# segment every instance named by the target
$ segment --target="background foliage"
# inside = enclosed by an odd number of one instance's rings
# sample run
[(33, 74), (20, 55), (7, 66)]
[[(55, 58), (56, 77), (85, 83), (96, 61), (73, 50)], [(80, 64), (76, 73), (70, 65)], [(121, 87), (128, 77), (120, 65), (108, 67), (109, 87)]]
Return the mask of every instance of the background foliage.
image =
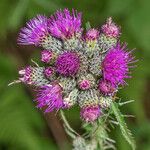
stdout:
[[(122, 111), (126, 114), (134, 114), (136, 118), (131, 118), (126, 120), (128, 123), (130, 128), (135, 136), (138, 150), (150, 150), (150, 97), (150, 71), (149, 67), (150, 59), (150, 17), (149, 19), (150, 11), (150, 0), (123, 0), (125, 1), (117, 0), (94, 0), (90, 1), (86, 0), (22, 0), (1, 0), (0, 3), (0, 80), (0, 149), (5, 150), (46, 150), (51, 149), (53, 150), (58, 149), (56, 137), (61, 135), (55, 135), (55, 131), (52, 132), (48, 127), (48, 123), (43, 117), (41, 112), (34, 107), (35, 105), (32, 101), (33, 98), (25, 86), (21, 85), (17, 85), (12, 87), (7, 87), (8, 83), (17, 77), (17, 70), (29, 62), (31, 57), (35, 57), (35, 61), (39, 56), (38, 48), (30, 47), (17, 46), (16, 39), (19, 29), (24, 25), (27, 20), (33, 17), (37, 14), (44, 14), (49, 15), (58, 9), (62, 9), (66, 7), (70, 8), (75, 8), (78, 10), (83, 12), (83, 17), (84, 25), (88, 20), (94, 27), (98, 27), (104, 22), (107, 17), (112, 16), (115, 21), (122, 27), (122, 41), (126, 40), (130, 49), (136, 47), (135, 54), (139, 61), (137, 64), (137, 68), (133, 70), (133, 78), (127, 82), (130, 84), (118, 94), (124, 101), (133, 99), (136, 101), (128, 106), (122, 107)], [(81, 124), (77, 107), (66, 113), (72, 125), (77, 131), (82, 132), (80, 128)], [(110, 135), (117, 140), (117, 146), (119, 150), (130, 150), (127, 143), (122, 138), (119, 130), (113, 129)]]

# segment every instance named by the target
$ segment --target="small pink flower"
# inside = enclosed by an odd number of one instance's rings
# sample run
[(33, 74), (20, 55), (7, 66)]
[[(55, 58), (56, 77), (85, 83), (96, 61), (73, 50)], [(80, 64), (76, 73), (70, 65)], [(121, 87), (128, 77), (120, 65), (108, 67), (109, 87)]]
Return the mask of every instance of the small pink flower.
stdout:
[(95, 106), (87, 106), (81, 109), (80, 115), (82, 119), (86, 121), (87, 122), (94, 122), (101, 114), (101, 110), (99, 106), (97, 105)]
[(32, 67), (30, 66), (28, 66), (24, 69), (19, 71), (20, 78), (18, 79), (21, 81), (27, 84), (32, 84), (31, 76), (32, 72)]
[(114, 22), (112, 22), (112, 18), (110, 18), (112, 17), (108, 18), (106, 24), (104, 24), (101, 28), (102, 33), (106, 34), (107, 36), (114, 37), (119, 37), (120, 33), (120, 29), (117, 25), (116, 26)]
[(93, 40), (98, 39), (99, 35), (99, 31), (98, 30), (93, 28), (94, 29), (89, 29), (86, 34), (85, 37), (86, 40)]
[(110, 95), (114, 94), (115, 90), (116, 92), (116, 87), (108, 81), (102, 79), (102, 80), (99, 81), (98, 87), (99, 91), (105, 95)]
[(85, 90), (86, 90), (90, 88), (91, 84), (89, 80), (82, 80), (79, 84), (80, 89)]
[(52, 75), (54, 72), (54, 68), (50, 67), (46, 67), (48, 68), (45, 68), (44, 73), (44, 74), (48, 79), (51, 75), (52, 77)]
[(43, 50), (41, 53), (41, 61), (47, 63), (49, 63), (53, 56), (53, 55), (52, 51), (47, 50)]

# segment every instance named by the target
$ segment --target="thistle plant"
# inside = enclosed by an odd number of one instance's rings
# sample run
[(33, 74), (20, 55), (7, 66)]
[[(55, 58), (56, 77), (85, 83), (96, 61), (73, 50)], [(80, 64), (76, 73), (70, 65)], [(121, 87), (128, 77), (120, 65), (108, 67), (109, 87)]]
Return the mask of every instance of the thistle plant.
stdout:
[[(137, 62), (130, 49), (128, 51), (127, 44), (120, 42), (121, 30), (119, 26), (114, 23), (111, 17), (107, 19), (105, 23), (99, 28), (94, 28), (88, 27), (85, 31), (82, 25), (82, 15), (75, 10), (70, 11), (67, 9), (57, 11), (57, 12), (49, 17), (43, 15), (39, 15), (28, 22), (25, 27), (22, 28), (19, 34), (18, 40), (18, 44), (25, 45), (34, 45), (42, 48), (40, 61), (43, 62), (43, 66), (39, 66), (36, 62), (33, 66), (29, 65), (19, 71), (19, 79), (13, 83), (21, 82), (36, 88), (36, 96), (35, 100), (37, 104), (37, 108), (41, 109), (46, 113), (53, 111), (58, 111), (64, 123), (64, 127), (68, 135), (70, 135), (73, 140), (73, 150), (96, 150), (115, 149), (115, 141), (109, 138), (108, 132), (111, 125), (118, 125), (126, 141), (131, 145), (132, 149), (135, 149), (135, 144), (130, 132), (124, 121), (124, 115), (120, 112), (119, 107), (132, 101), (120, 102), (117, 97), (117, 91), (127, 85), (126, 80), (127, 78), (131, 78), (129, 69), (134, 67), (133, 63)], [(83, 127), (86, 132), (82, 136), (72, 129), (65, 117), (63, 110), (65, 109), (69, 109), (74, 106), (80, 107), (80, 117), (83, 123)]]

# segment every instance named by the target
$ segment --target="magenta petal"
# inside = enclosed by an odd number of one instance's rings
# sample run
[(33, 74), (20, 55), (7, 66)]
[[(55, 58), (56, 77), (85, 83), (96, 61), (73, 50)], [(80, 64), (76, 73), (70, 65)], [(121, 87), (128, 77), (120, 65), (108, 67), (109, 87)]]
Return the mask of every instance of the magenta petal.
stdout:
[(126, 46), (125, 44), (122, 48), (119, 42), (116, 47), (112, 48), (107, 54), (104, 59), (102, 63), (103, 72), (104, 80), (108, 81), (112, 84), (116, 85), (116, 86), (120, 84), (125, 84), (124, 78), (129, 78), (128, 74), (129, 72), (129, 64), (130, 64), (132, 59), (132, 55), (127, 51), (125, 50)]
[(41, 87), (38, 92), (36, 100), (38, 103), (37, 107), (41, 108), (43, 107), (47, 107), (45, 111), (46, 112), (50, 112), (54, 110), (57, 110), (63, 107), (62, 89), (61, 88), (58, 84), (52, 84), (54, 85), (49, 85)]
[(33, 44), (35, 45), (39, 45), (41, 41), (41, 39), (43, 39), (48, 33), (47, 18), (45, 16), (41, 15), (37, 15), (37, 17), (30, 20), (26, 25), (26, 27), (22, 28), (19, 34), (18, 40), (18, 44), (27, 45)]
[(52, 35), (58, 38), (69, 38), (75, 34), (76, 33), (81, 31), (81, 13), (77, 13), (77, 11), (76, 10), (72, 10), (72, 14), (68, 9), (64, 9), (63, 11), (57, 11), (54, 15), (50, 17), (49, 22), (49, 30)]
[(80, 114), (82, 119), (86, 121), (87, 122), (93, 122), (100, 116), (101, 112), (101, 110), (99, 106), (88, 106), (83, 108), (82, 107)]
[(64, 53), (60, 55), (57, 59), (55, 64), (56, 68), (56, 71), (60, 74), (66, 76), (72, 76), (76, 74), (79, 69), (80, 65), (80, 63), (79, 56), (74, 52), (64, 52)]

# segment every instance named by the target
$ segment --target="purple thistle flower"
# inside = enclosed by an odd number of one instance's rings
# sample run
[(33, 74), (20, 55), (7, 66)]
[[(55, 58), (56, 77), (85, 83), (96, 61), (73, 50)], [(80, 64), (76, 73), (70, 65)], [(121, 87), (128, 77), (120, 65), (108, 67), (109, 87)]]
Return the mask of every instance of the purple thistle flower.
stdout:
[(53, 52), (48, 50), (43, 50), (41, 53), (41, 61), (47, 63), (49, 63), (53, 56)]
[(130, 78), (129, 74), (128, 76), (130, 66), (128, 65), (135, 62), (134, 59), (131, 54), (131, 51), (126, 51), (126, 44), (125, 44), (121, 47), (122, 46), (118, 43), (116, 47), (112, 48), (106, 55), (102, 63), (103, 74), (104, 80), (108, 81), (116, 86), (120, 84), (122, 85), (125, 84), (124, 78)]
[(93, 75), (91, 74), (85, 74), (80, 76), (79, 75), (78, 81), (78, 85), (81, 90), (86, 90), (94, 87), (96, 83), (96, 81)]
[(111, 17), (107, 19), (106, 24), (104, 24), (101, 28), (102, 33), (103, 33), (108, 36), (117, 38), (118, 36), (119, 38), (120, 33), (120, 29), (117, 25), (116, 26), (114, 22), (112, 22), (112, 18)]
[(59, 55), (57, 59), (55, 64), (56, 68), (56, 72), (57, 72), (62, 75), (67, 76), (72, 76), (76, 74), (79, 69), (80, 65), (80, 60), (77, 54), (78, 53), (72, 52), (64, 52), (63, 54)]
[(50, 112), (54, 110), (58, 110), (63, 107), (63, 100), (62, 93), (62, 89), (59, 84), (51, 84), (53, 85), (49, 85), (43, 86), (39, 89), (36, 100), (38, 103), (37, 107), (40, 108), (46, 107), (45, 113)]
[(100, 106), (96, 105), (97, 106), (89, 106), (82, 108), (80, 114), (81, 118), (87, 122), (93, 122), (101, 115), (101, 111)]
[(44, 75), (48, 78), (53, 75), (54, 72), (54, 68), (50, 67), (46, 67), (48, 68), (45, 68), (44, 73)]
[(114, 84), (110, 84), (112, 83), (108, 81), (101, 79), (103, 80), (100, 80), (98, 85), (98, 89), (102, 94), (106, 95), (110, 95), (114, 94), (114, 91), (115, 93), (117, 89)]
[(22, 28), (19, 34), (18, 41), (19, 44), (26, 45), (34, 44), (35, 45), (40, 45), (41, 41), (50, 33), (48, 33), (47, 18), (45, 16), (41, 15), (37, 15), (37, 17), (30, 20), (26, 25), (26, 27)]
[(38, 87), (36, 100), (38, 108), (42, 109), (46, 112), (50, 112), (55, 110), (72, 108), (71, 107), (76, 104), (80, 107), (80, 115), (83, 121), (92, 123), (104, 114), (106, 109), (110, 109), (114, 99), (115, 94), (118, 90), (118, 87), (126, 84), (125, 79), (130, 78), (129, 73), (129, 69), (135, 66), (129, 66), (136, 61), (132, 55), (132, 51), (127, 51), (126, 44), (122, 45), (119, 43), (120, 29), (112, 20), (112, 18), (108, 18), (105, 24), (100, 29), (90, 28), (83, 36), (83, 29), (81, 26), (81, 19), (82, 15), (75, 10), (70, 11), (68, 9), (58, 11), (53, 15), (48, 18), (42, 15), (39, 15), (28, 22), (25, 27), (21, 29), (18, 39), (18, 43), (24, 45), (34, 45), (43, 47), (41, 54), (41, 60), (45, 65), (41, 67), (35, 63), (36, 66), (29, 66), (19, 71), (20, 78), (9, 84), (9, 85), (21, 82)]
[(49, 22), (49, 30), (52, 35), (58, 38), (64, 39), (65, 38), (69, 38), (76, 34), (76, 33), (81, 32), (81, 13), (77, 13), (77, 11), (76, 10), (72, 10), (72, 14), (70, 13), (68, 9), (64, 9), (63, 11), (57, 11), (54, 15), (50, 17)]
[(27, 84), (33, 84), (31, 79), (32, 67), (30, 66), (28, 66), (24, 69), (19, 71), (19, 75), (22, 76), (18, 79), (21, 81)]
[(93, 40), (98, 39), (99, 35), (99, 31), (98, 30), (93, 28), (94, 29), (89, 29), (86, 34), (85, 37), (86, 40)]
[(46, 78), (43, 72), (44, 71), (44, 67), (37, 67), (27, 66), (27, 67), (19, 71), (20, 78), (18, 79), (21, 81), (27, 84), (37, 86), (42, 86), (48, 84), (49, 84), (49, 80), (47, 79)]
[(89, 89), (91, 86), (91, 84), (89, 80), (82, 80), (79, 84), (80, 89), (85, 90)]

